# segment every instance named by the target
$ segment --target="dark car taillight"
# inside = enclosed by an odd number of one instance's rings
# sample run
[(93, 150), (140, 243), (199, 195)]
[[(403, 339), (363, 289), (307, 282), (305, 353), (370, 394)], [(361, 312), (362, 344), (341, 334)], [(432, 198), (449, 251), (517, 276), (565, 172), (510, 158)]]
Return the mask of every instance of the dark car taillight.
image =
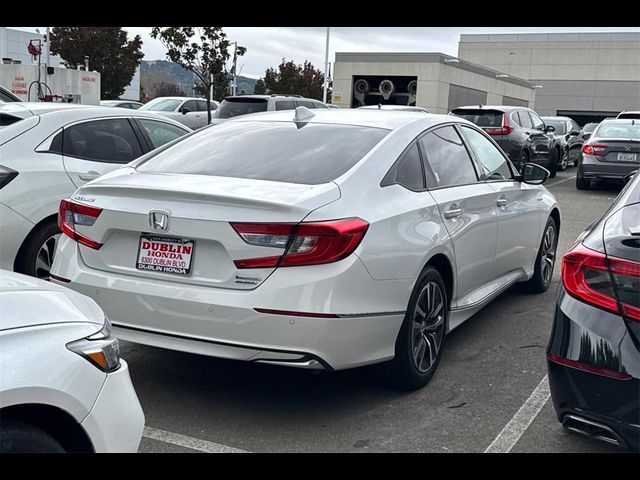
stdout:
[(348, 256), (357, 248), (365, 234), (369, 225), (366, 221), (358, 218), (345, 219), (320, 222), (293, 224), (230, 223), (244, 241), (252, 245), (269, 247), (286, 248), (283, 255), (236, 260), (234, 262), (237, 268), (265, 268), (314, 265), (336, 262)]
[(568, 294), (584, 302), (613, 313), (621, 315), (640, 322), (640, 263), (628, 260), (611, 257), (586, 247), (582, 244), (578, 243), (562, 257), (562, 280), (564, 287)]
[(508, 135), (514, 130), (508, 124), (507, 114), (506, 113), (502, 115), (502, 121), (501, 128), (499, 129), (487, 129), (484, 131), (490, 135)]
[(1, 189), (13, 180), (18, 174), (18, 172), (10, 168), (0, 165), (0, 189)]
[(68, 236), (81, 244), (97, 250), (103, 245), (85, 236), (76, 231), (76, 226), (92, 226), (101, 213), (102, 209), (81, 204), (76, 203), (68, 199), (63, 199), (60, 204), (58, 219), (58, 226), (61, 231)]
[(606, 157), (606, 152), (607, 146), (603, 145), (591, 144), (585, 144), (582, 148), (582, 152), (587, 154), (596, 156), (601, 157)]

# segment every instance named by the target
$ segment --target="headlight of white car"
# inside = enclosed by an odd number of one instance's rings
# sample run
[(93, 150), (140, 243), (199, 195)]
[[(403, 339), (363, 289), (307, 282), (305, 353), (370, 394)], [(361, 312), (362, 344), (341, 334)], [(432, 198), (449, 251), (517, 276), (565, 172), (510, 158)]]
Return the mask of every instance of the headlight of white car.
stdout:
[(100, 331), (88, 337), (71, 342), (66, 345), (69, 350), (82, 356), (98, 368), (107, 373), (115, 371), (120, 367), (119, 350), (119, 341), (115, 338), (111, 337), (111, 326), (110, 321), (106, 318), (104, 326)]

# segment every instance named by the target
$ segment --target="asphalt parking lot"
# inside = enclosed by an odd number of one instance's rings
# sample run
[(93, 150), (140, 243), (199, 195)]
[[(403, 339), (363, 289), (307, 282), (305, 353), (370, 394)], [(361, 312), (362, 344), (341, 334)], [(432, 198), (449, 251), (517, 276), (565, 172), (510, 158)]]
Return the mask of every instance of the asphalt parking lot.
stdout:
[[(227, 361), (142, 346), (123, 342), (122, 351), (130, 366), (133, 381), (145, 412), (147, 428), (140, 447), (141, 452), (245, 451), (254, 452), (452, 452), (512, 451), (517, 452), (618, 452), (617, 448), (563, 431), (554, 414), (546, 382), (545, 349), (552, 322), (555, 294), (560, 272), (558, 261), (551, 287), (544, 295), (533, 295), (522, 292), (517, 285), (450, 334), (438, 372), (426, 388), (412, 393), (398, 392), (387, 387), (378, 379), (378, 366), (318, 375), (296, 369)], [(584, 227), (606, 210), (621, 188), (608, 185), (592, 191), (578, 191), (575, 187), (575, 168), (571, 167), (546, 183), (556, 196), (562, 209), (562, 223), (558, 248), (559, 256), (567, 250)]]

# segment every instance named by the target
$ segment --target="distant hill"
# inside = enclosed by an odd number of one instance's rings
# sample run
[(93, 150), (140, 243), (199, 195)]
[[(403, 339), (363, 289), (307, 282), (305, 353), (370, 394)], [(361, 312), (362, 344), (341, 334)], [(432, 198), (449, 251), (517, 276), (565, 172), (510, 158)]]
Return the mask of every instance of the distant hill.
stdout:
[[(188, 96), (194, 95), (193, 89), (194, 79), (198, 80), (193, 74), (179, 65), (172, 62), (161, 60), (141, 61), (141, 85), (146, 95), (154, 96), (155, 86), (163, 83), (176, 85), (181, 90)], [(247, 94), (253, 94), (257, 80), (242, 76), (237, 76), (237, 89), (238, 93), (243, 92)]]

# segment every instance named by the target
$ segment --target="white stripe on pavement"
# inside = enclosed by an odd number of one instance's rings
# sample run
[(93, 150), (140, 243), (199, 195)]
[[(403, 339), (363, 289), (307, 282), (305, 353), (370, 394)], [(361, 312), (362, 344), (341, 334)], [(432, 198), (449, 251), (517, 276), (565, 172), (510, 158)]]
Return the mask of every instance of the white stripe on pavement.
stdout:
[(565, 179), (545, 185), (547, 187), (553, 186), (558, 184), (563, 183), (576, 178), (576, 176), (575, 175)]
[(539, 413), (550, 396), (548, 377), (546, 375), (543, 379), (525, 402), (485, 451), (484, 453), (507, 453), (511, 450)]
[(195, 450), (208, 453), (249, 453), (247, 451), (207, 441), (179, 434), (150, 427), (144, 427), (143, 437)]

